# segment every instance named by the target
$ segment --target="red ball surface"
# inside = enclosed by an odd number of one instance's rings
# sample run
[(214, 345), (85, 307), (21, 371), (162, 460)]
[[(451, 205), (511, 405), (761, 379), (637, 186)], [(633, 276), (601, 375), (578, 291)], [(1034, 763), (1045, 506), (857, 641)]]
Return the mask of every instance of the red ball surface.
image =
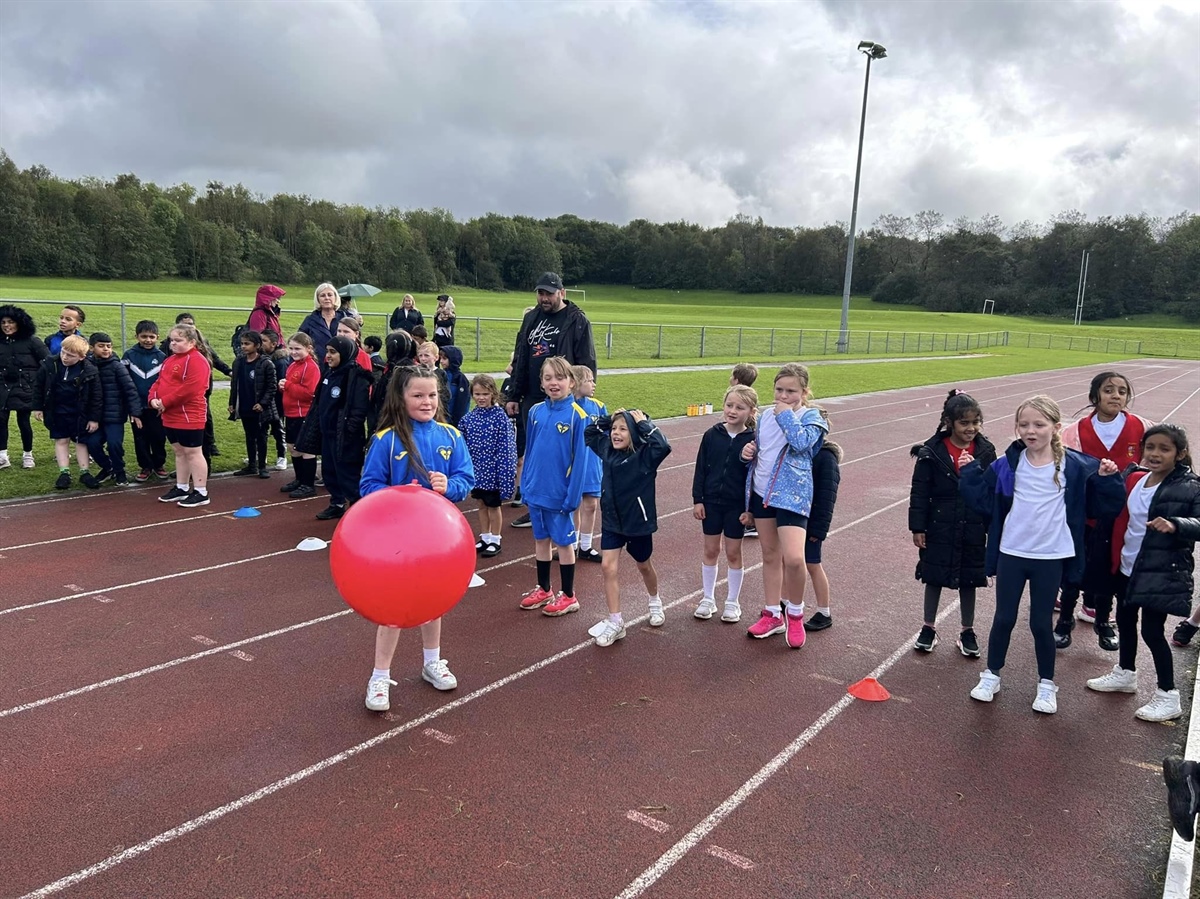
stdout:
[(330, 564), (334, 585), (349, 607), (376, 624), (408, 628), (432, 621), (449, 611), (465, 595), (476, 564), (473, 531), (461, 512), (448, 499), (421, 486), (403, 485), (375, 491), (354, 504), (339, 521), (330, 546)]

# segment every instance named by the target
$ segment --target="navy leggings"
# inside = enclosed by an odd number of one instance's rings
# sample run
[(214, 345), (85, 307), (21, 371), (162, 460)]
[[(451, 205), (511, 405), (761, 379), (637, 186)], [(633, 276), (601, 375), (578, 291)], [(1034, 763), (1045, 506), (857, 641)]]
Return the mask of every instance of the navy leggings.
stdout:
[(1027, 582), (1029, 586), (1030, 604), (1029, 624), (1033, 637), (1039, 678), (1053, 681), (1056, 649), (1053, 632), (1054, 603), (1062, 578), (1064, 559), (1028, 559), (1000, 553), (996, 578), (996, 608), (988, 643), (987, 669), (997, 675), (1004, 666), (1012, 632), (1016, 624), (1019, 604)]
[(1119, 573), (1114, 576), (1117, 608), (1116, 619), (1119, 638), (1119, 665), (1125, 670), (1134, 671), (1137, 651), (1138, 619), (1140, 611), (1141, 621), (1141, 636), (1151, 654), (1156, 670), (1157, 686), (1166, 692), (1175, 689), (1172, 652), (1165, 635), (1167, 614), (1162, 612), (1130, 604), (1126, 599), (1128, 577)]

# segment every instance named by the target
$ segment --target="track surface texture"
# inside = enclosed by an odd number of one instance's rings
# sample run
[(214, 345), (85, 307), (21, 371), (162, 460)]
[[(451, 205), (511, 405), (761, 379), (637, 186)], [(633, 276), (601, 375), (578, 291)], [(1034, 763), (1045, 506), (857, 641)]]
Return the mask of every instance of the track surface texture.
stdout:
[[(699, 436), (714, 416), (661, 422), (675, 449), (660, 472), (655, 560), (668, 610), (664, 628), (645, 625), (645, 595), (630, 559), (621, 564), (628, 637), (609, 649), (595, 648), (585, 631), (603, 615), (600, 567), (581, 562), (576, 584), (584, 612), (556, 619), (517, 610), (517, 599), (535, 583), (531, 532), (504, 527), (503, 553), (478, 565), (483, 579), (445, 619), (442, 648), (461, 686), (442, 694), (421, 682), (419, 636), (404, 634), (393, 667), (392, 711), (376, 715), (362, 706), (372, 661), (373, 627), (348, 611), (331, 586), (327, 553), (294, 551), (304, 536), (331, 537), (333, 527), (312, 518), (326, 500), (288, 502), (272, 481), (214, 480), (211, 506), (188, 512), (154, 502), (158, 487), (19, 501), (0, 506), (0, 807), (0, 895), (115, 897), (313, 896), (520, 897), (1145, 897), (1159, 895), (1169, 836), (1159, 762), (1182, 749), (1188, 722), (1152, 726), (1132, 718), (1155, 684), (1144, 646), (1139, 696), (1092, 694), (1083, 683), (1116, 663), (1084, 625), (1058, 659), (1059, 713), (1045, 717), (1030, 711), (1036, 680), (1031, 639), (1022, 619), (1014, 635), (1002, 691), (990, 706), (967, 697), (984, 664), (955, 650), (957, 605), (944, 593), (942, 643), (929, 655), (911, 649), (923, 613), (907, 516), (911, 446), (932, 434), (947, 387), (933, 386), (825, 401), (845, 457), (833, 533), (824, 546), (835, 625), (797, 650), (744, 636), (760, 607), (759, 548), (747, 538), (742, 624), (692, 618), (700, 587), (700, 527), (691, 514), (690, 484)], [(1018, 401), (1035, 393), (1050, 393), (1069, 414), (1083, 405), (1096, 366), (960, 384), (982, 402), (988, 435), (1003, 448)], [(1137, 392), (1133, 409), (1154, 421), (1169, 417), (1200, 438), (1200, 370), (1196, 363), (1124, 363)], [(893, 693), (886, 703), (854, 701), (845, 688), (871, 674)], [(1195, 686), (1195, 648), (1174, 651), (1185, 710)], [(985, 642), (994, 605), (990, 589), (980, 591), (976, 630)], [(259, 505), (261, 518), (233, 519), (234, 509)]]

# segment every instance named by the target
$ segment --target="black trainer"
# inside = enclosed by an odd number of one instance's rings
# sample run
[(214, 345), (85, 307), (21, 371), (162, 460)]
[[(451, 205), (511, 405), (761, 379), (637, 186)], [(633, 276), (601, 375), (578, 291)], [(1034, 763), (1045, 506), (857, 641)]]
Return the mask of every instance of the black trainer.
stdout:
[(1100, 648), (1107, 651), (1114, 652), (1118, 650), (1119, 646), (1119, 642), (1113, 625), (1107, 622), (1098, 622), (1094, 624), (1094, 629), (1098, 637), (1098, 641)]
[(1070, 646), (1072, 642), (1072, 632), (1076, 625), (1075, 618), (1071, 615), (1068, 617), (1060, 617), (1054, 629), (1054, 636), (1055, 644), (1057, 649), (1064, 649)]
[(294, 489), (289, 492), (289, 496), (294, 499), (301, 499), (311, 497), (316, 495), (316, 491), (315, 487), (309, 485), (299, 484)]
[(833, 624), (832, 617), (818, 611), (813, 614), (805, 624), (806, 631), (819, 631), (830, 628)]
[(923, 625), (915, 643), (915, 649), (926, 652), (931, 652), (938, 642), (936, 629), (928, 625)]
[(955, 643), (963, 656), (968, 657), (977, 658), (981, 655), (976, 636), (972, 628), (967, 628), (962, 631)]
[(264, 467), (258, 470), (257, 475), (260, 479), (268, 479), (271, 477), (269, 469)]
[(294, 479), (281, 487), (280, 490), (281, 493), (290, 493), (300, 487), (301, 483), (297, 480)]
[(167, 492), (158, 498), (160, 502), (168, 503), (179, 502), (190, 495), (190, 491), (186, 489), (181, 489), (176, 485)]
[(1174, 645), (1181, 647), (1187, 647), (1192, 639), (1200, 629), (1200, 628), (1192, 624), (1186, 618), (1179, 623), (1172, 636), (1171, 641)]
[(101, 481), (89, 471), (85, 471), (80, 476), (80, 482), (86, 487), (93, 490), (98, 489), (101, 485)]
[(509, 506), (514, 508), (519, 507), (525, 504), (522, 499), (520, 490), (519, 489), (515, 491), (512, 499), (508, 504)]
[(178, 506), (183, 507), (196, 507), (208, 505), (210, 501), (208, 493), (202, 494), (193, 489), (189, 494), (178, 502)]
[(602, 554), (592, 546), (585, 550), (581, 549), (577, 551), (576, 556), (577, 560), (599, 563), (602, 562)]
[(233, 472), (233, 475), (238, 477), (255, 476), (259, 473), (257, 467), (247, 466)]
[(1163, 775), (1168, 791), (1168, 805), (1169, 815), (1174, 829), (1183, 840), (1190, 842), (1195, 838), (1195, 819), (1200, 807), (1200, 766), (1195, 762), (1176, 757), (1168, 757), (1163, 760)]
[(322, 521), (338, 519), (344, 515), (345, 507), (331, 503), (326, 509), (316, 514), (315, 518)]
[(70, 473), (67, 471), (61, 471), (55, 482), (55, 489), (62, 490), (68, 489), (71, 485), (72, 479)]
[(510, 525), (512, 528), (531, 528), (532, 526), (529, 513), (526, 513), (513, 520)]

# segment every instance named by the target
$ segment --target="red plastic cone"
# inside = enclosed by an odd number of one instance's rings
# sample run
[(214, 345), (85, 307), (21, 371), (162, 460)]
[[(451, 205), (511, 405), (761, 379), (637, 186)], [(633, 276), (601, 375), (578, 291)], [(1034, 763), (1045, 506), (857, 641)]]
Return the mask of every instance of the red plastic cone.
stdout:
[(873, 677), (867, 677), (851, 685), (848, 689), (848, 693), (858, 699), (866, 701), (885, 701), (890, 698), (890, 694), (886, 688)]

